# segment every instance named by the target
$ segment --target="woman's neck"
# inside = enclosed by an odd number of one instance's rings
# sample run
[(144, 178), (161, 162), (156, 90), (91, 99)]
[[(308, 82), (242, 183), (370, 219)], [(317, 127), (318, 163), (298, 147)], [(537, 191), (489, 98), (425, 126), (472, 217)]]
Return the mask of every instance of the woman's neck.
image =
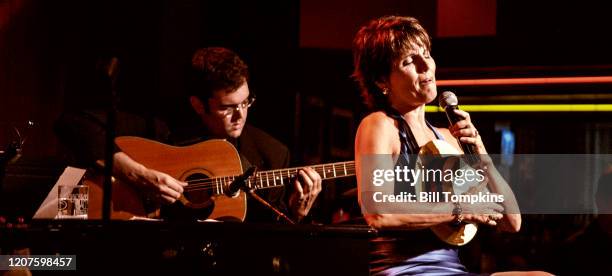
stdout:
[(401, 115), (404, 119), (411, 130), (416, 139), (419, 146), (424, 144), (431, 140), (437, 139), (433, 131), (427, 124), (425, 118), (425, 105), (420, 105), (420, 106), (404, 108), (402, 109), (396, 109)]
[(393, 106), (401, 115), (404, 119), (409, 125), (413, 125), (426, 126), (425, 115), (425, 105), (420, 105), (418, 106), (413, 106), (397, 107)]

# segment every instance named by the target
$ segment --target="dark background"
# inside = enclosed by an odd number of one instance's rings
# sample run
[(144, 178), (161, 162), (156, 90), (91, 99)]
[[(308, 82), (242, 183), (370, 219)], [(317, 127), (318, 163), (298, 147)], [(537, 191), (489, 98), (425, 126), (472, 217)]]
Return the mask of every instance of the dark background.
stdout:
[[(111, 57), (118, 57), (120, 65), (118, 87), (122, 107), (133, 112), (156, 115), (180, 122), (190, 112), (182, 95), (185, 89), (185, 75), (194, 49), (206, 46), (225, 46), (238, 52), (251, 67), (251, 88), (259, 97), (249, 121), (266, 130), (296, 150), (296, 160), (302, 160), (309, 147), (322, 143), (319, 159), (331, 158), (329, 119), (335, 108), (352, 113), (356, 125), (365, 112), (350, 77), (352, 71), (350, 40), (359, 26), (374, 17), (385, 14), (413, 15), (420, 19), (433, 37), (433, 53), (438, 66), (438, 79), (537, 76), (568, 76), (607, 75), (611, 69), (610, 43), (606, 38), (610, 25), (606, 20), (606, 9), (595, 3), (585, 4), (547, 2), (467, 0), (449, 8), (448, 1), (385, 1), (375, 4), (366, 1), (325, 3), (321, 1), (274, 1), (263, 4), (246, 1), (226, 1), (222, 3), (190, 0), (174, 1), (64, 1), (3, 0), (0, 30), (0, 90), (2, 94), (0, 118), (3, 128), (23, 127), (25, 120), (34, 120), (38, 126), (32, 130), (24, 158), (42, 159), (58, 155), (58, 143), (51, 131), (52, 124), (62, 110), (90, 106), (104, 107), (107, 90), (101, 75), (103, 68)], [(471, 9), (483, 3), (494, 3), (480, 13), (494, 13), (494, 33), (455, 35), (438, 36), (436, 30), (455, 22), (439, 17), (440, 9)], [(606, 85), (528, 87), (458, 88), (458, 95), (497, 96), (504, 93), (527, 94), (576, 94), (588, 92), (608, 94)], [(589, 121), (608, 121), (606, 113), (574, 115), (569, 117), (587, 117)], [(323, 123), (308, 116), (318, 108), (323, 108)], [(10, 140), (10, 131), (4, 130), (0, 143)], [(495, 116), (520, 123), (524, 120), (499, 116)], [(302, 141), (305, 137), (314, 137), (316, 141)], [(349, 140), (353, 134), (341, 134)]]
[[(597, 1), (495, 1), (491, 0), (431, 1), (296, 1), (195, 1), (122, 1), (116, 0), (68, 1), (0, 0), (0, 147), (14, 140), (13, 126), (28, 135), (21, 159), (8, 167), (0, 195), (0, 214), (10, 218), (31, 216), (65, 166), (64, 152), (53, 131), (53, 124), (63, 110), (106, 106), (108, 91), (102, 69), (111, 57), (117, 57), (120, 65), (117, 87), (123, 109), (145, 115), (160, 116), (176, 127), (193, 119), (184, 97), (185, 78), (191, 55), (198, 47), (221, 46), (235, 50), (250, 66), (250, 88), (259, 98), (249, 114), (249, 122), (267, 131), (290, 147), (295, 163), (300, 165), (353, 159), (353, 138), (360, 119), (367, 113), (350, 78), (352, 67), (350, 41), (358, 27), (370, 19), (386, 14), (412, 15), (418, 18), (433, 37), (433, 52), (438, 68), (437, 79), (511, 77), (612, 75), (612, 60), (608, 9)], [(495, 126), (509, 125), (516, 135), (516, 153), (610, 153), (611, 112), (534, 113), (473, 113), (472, 117), (479, 127), (490, 152), (500, 151), (500, 135)], [(521, 103), (612, 103), (609, 84), (475, 87), (440, 87), (456, 91), (463, 103), (500, 103), (505, 95), (521, 96), (511, 101)], [(315, 215), (323, 222), (330, 223), (339, 208), (355, 212), (355, 198), (342, 196), (356, 185), (352, 179), (327, 184)], [(562, 239), (583, 222), (583, 218), (541, 218), (570, 227), (552, 233), (531, 226), (539, 222), (525, 221), (523, 234), (509, 243), (522, 245), (537, 237), (536, 246), (508, 251), (513, 254), (522, 250), (548, 248), (544, 240), (553, 236)], [(430, 114), (431, 120), (443, 127), (446, 120), (439, 114)], [(541, 263), (522, 260), (522, 268), (538, 268)], [(464, 19), (450, 18), (448, 14), (472, 14)], [(533, 97), (542, 95), (554, 95), (545, 101)], [(25, 125), (28, 119), (37, 124), (28, 130)], [(487, 268), (475, 261), (474, 267)], [(517, 268), (518, 260), (508, 266)]]

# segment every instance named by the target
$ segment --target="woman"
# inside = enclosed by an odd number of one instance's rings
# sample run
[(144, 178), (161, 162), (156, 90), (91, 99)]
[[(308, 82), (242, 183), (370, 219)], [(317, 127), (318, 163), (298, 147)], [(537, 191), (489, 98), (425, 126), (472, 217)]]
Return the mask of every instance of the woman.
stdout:
[[(378, 229), (388, 229), (399, 228), (416, 230), (405, 234), (406, 238), (378, 238), (373, 241), (374, 245), (371, 254), (371, 273), (379, 275), (404, 275), (430, 273), (449, 274), (469, 274), (458, 259), (457, 247), (445, 244), (431, 234), (428, 228), (438, 225), (466, 222), (496, 226), (508, 231), (516, 232), (520, 230), (521, 220), (513, 193), (494, 168), (481, 139), (467, 112), (456, 110), (457, 115), (464, 117), (449, 129), (432, 127), (425, 119), (425, 105), (437, 97), (435, 77), (436, 64), (430, 53), (431, 47), (430, 37), (416, 19), (409, 17), (387, 16), (371, 21), (359, 30), (353, 42), (354, 66), (354, 77), (358, 82), (366, 102), (374, 111), (362, 120), (356, 135), (355, 150), (360, 203), (366, 220), (369, 225)], [(419, 148), (433, 140), (444, 140), (461, 152), (458, 141), (476, 146), (476, 154), (481, 155), (480, 162), (473, 167), (481, 169), (488, 181), (487, 188), (493, 194), (504, 195), (504, 202), (484, 202), (476, 204), (466, 204), (447, 202), (420, 204), (415, 210), (435, 210), (428, 212), (389, 212), (385, 210), (376, 210), (376, 206), (364, 206), (365, 198), (373, 184), (371, 179), (365, 176), (370, 171), (363, 171), (367, 162), (376, 162), (375, 167), (391, 168), (403, 161), (415, 168), (408, 154), (418, 154)], [(379, 159), (366, 161), (366, 157), (374, 155), (390, 157)], [(401, 190), (400, 181), (387, 189)]]

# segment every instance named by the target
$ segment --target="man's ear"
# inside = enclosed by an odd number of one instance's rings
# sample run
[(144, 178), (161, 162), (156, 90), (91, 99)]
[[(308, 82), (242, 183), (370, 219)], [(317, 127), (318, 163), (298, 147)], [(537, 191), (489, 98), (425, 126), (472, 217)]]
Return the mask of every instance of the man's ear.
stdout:
[(194, 111), (199, 115), (200, 115), (204, 114), (206, 110), (205, 109), (206, 107), (198, 97), (194, 96), (190, 96), (189, 101), (190, 99), (190, 103)]

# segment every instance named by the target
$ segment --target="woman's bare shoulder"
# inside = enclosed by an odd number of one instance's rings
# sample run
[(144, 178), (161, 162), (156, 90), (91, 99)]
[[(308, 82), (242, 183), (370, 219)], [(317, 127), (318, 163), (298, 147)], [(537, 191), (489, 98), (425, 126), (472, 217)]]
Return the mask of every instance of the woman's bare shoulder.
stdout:
[(380, 111), (377, 111), (372, 113), (368, 115), (361, 121), (360, 126), (364, 126), (368, 127), (384, 129), (382, 128), (391, 128), (395, 127), (395, 123), (393, 119), (387, 116), (384, 112)]
[(356, 137), (356, 150), (360, 152), (381, 153), (387, 152), (391, 153), (396, 146), (395, 140), (399, 141), (397, 137), (397, 128), (393, 119), (388, 117), (382, 112), (374, 112), (365, 117), (361, 122), (358, 129)]

